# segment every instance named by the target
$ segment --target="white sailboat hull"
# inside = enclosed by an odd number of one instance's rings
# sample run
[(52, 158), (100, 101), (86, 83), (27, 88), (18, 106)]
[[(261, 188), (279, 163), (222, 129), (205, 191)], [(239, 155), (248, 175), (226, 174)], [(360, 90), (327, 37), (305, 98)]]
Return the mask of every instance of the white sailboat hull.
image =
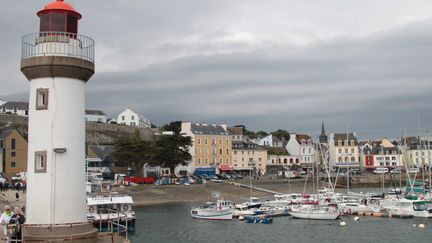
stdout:
[(322, 213), (304, 212), (289, 212), (289, 214), (295, 218), (304, 219), (324, 220), (334, 220), (338, 218), (339, 217), (339, 213)]

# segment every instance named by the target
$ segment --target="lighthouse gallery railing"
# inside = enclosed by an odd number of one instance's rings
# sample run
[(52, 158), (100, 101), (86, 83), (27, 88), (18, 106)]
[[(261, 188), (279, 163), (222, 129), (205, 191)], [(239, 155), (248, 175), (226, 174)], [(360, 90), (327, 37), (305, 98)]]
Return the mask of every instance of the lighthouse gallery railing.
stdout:
[(88, 37), (73, 33), (61, 32), (40, 32), (26, 35), (22, 37), (22, 59), (43, 56), (64, 56), (82, 59), (92, 62), (94, 62), (95, 54), (95, 44), (94, 40)]

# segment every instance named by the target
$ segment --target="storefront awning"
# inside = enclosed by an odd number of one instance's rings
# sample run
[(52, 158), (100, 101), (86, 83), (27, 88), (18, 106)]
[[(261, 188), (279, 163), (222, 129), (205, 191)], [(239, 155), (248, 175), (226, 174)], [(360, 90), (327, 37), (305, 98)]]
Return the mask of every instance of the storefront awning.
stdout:
[(231, 171), (235, 169), (231, 166), (229, 165), (222, 165), (218, 167), (220, 168), (219, 169), (222, 171)]

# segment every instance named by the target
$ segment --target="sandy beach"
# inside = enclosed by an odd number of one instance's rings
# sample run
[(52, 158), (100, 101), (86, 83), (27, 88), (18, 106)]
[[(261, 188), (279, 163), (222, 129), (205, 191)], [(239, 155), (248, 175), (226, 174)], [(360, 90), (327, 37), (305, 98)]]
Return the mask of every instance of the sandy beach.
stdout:
[[(248, 200), (251, 194), (251, 190), (234, 184), (235, 183), (241, 183), (249, 185), (249, 180), (243, 180), (241, 181), (225, 181), (222, 183), (207, 182), (206, 184), (193, 184), (189, 186), (181, 185), (140, 185), (124, 188), (116, 188), (115, 190), (133, 196), (135, 206), (140, 206), (171, 203), (186, 202), (199, 202), (201, 203), (211, 199), (212, 192), (220, 192), (225, 199), (237, 203), (243, 202)], [(259, 181), (254, 181), (252, 186), (255, 186), (282, 193), (302, 193), (304, 189), (304, 181), (277, 181), (261, 180)], [(263, 200), (273, 199), (273, 193), (264, 192), (256, 190), (252, 190), (252, 195)], [(305, 192), (310, 194), (312, 191), (312, 184), (308, 182)]]

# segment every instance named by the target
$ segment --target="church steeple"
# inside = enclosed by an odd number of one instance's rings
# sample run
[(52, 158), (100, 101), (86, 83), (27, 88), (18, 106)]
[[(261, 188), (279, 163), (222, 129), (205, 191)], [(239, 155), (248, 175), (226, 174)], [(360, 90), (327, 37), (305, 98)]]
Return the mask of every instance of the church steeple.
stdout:
[(322, 121), (322, 128), (321, 135), (319, 137), (319, 142), (322, 143), (326, 143), (328, 142), (328, 138), (326, 134), (325, 133), (324, 121)]

